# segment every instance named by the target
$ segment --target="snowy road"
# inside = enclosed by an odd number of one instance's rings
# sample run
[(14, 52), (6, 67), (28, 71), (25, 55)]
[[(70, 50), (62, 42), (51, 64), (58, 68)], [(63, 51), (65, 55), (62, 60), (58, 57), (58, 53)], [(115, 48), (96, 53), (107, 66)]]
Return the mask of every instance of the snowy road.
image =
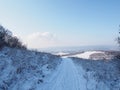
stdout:
[(84, 86), (85, 86), (85, 81), (84, 81), (82, 76), (78, 74), (77, 68), (76, 67), (72, 60), (68, 58), (64, 58), (62, 62), (57, 71), (53, 74), (51, 78), (41, 89), (39, 87), (39, 90), (86, 90)]

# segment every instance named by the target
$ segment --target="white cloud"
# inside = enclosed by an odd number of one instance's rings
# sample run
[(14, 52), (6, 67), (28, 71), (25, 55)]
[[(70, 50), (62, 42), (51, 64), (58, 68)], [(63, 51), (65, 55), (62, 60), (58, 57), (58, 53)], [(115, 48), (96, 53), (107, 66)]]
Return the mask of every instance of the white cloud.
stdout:
[(25, 42), (27, 44), (28, 48), (43, 48), (56, 46), (58, 44), (58, 40), (55, 34), (53, 34), (49, 32), (36, 32), (29, 35), (25, 36), (24, 36), (23, 40), (22, 38), (23, 42)]
[(16, 36), (21, 37), (21, 40), (24, 41), (22, 42), (26, 44), (28, 48), (34, 48), (39, 49), (40, 48), (55, 47), (60, 47), (75, 46), (79, 46), (77, 45), (81, 46), (84, 46), (83, 42), (84, 43), (85, 43), (86, 46), (88, 44), (85, 42), (80, 41), (82, 40), (77, 41), (79, 40), (70, 39), (69, 37), (63, 38), (65, 37), (56, 36), (58, 35), (48, 32), (35, 32), (30, 34), (25, 36), (21, 35), (17, 36), (19, 35)]

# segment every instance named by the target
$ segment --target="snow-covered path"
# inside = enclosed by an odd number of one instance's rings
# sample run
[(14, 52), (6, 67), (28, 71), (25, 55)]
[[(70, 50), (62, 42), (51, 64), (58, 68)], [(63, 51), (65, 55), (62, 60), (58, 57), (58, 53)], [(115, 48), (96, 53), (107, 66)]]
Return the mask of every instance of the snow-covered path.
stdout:
[(86, 90), (84, 88), (85, 84), (84, 86), (81, 85), (85, 83), (83, 79), (81, 82), (81, 77), (82, 79), (84, 78), (79, 75), (76, 67), (72, 60), (68, 58), (64, 58), (61, 64), (58, 69), (54, 74), (55, 75), (52, 75), (51, 79), (45, 84), (43, 85), (45, 86), (40, 89), (39, 87), (39, 90)]

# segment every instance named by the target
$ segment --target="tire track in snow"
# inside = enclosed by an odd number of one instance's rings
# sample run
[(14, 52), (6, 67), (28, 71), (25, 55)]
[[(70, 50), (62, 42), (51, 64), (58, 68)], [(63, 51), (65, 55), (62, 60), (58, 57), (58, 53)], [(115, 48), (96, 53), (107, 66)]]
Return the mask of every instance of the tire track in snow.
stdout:
[(83, 79), (84, 78), (80, 79), (81, 78), (79, 75), (76, 67), (72, 60), (68, 58), (63, 58), (63, 60), (56, 72), (55, 72), (51, 78), (44, 87), (44, 88), (38, 90), (83, 90), (84, 90), (83, 88), (81, 89), (81, 81), (79, 81)]

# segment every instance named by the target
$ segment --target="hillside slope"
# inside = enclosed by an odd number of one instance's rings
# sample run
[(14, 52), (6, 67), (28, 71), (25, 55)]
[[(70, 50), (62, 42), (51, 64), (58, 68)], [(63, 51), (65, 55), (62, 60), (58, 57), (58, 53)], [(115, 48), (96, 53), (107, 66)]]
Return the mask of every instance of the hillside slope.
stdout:
[(61, 63), (57, 69), (46, 82), (40, 85), (36, 90), (120, 90), (120, 74), (119, 69), (117, 65), (118, 65), (116, 61), (111, 61), (107, 62), (100, 60), (96, 61), (92, 60), (79, 59), (75, 58), (71, 59), (72, 58), (61, 58), (63, 59)]
[(116, 59), (110, 60), (92, 60), (84, 59), (76, 58), (72, 58), (78, 69), (78, 71), (80, 74), (81, 72), (79, 68), (83, 67), (82, 68), (83, 70), (86, 74), (85, 73), (84, 78), (86, 78), (87, 82), (86, 87), (87, 87), (89, 88), (84, 90), (120, 90), (120, 60)]
[(20, 49), (6, 47), (0, 50), (0, 90), (33, 90), (39, 86), (39, 84), (43, 83), (50, 74), (55, 71), (56, 67), (60, 64), (61, 60), (61, 58), (57, 56), (46, 53), (37, 52), (33, 51)]
[(22, 49), (6, 47), (5, 47), (0, 50), (0, 90), (120, 90), (120, 61), (116, 59), (117, 60), (93, 60), (77, 58), (60, 58), (59, 56), (51, 55), (53, 54), (44, 53), (33, 51)]

